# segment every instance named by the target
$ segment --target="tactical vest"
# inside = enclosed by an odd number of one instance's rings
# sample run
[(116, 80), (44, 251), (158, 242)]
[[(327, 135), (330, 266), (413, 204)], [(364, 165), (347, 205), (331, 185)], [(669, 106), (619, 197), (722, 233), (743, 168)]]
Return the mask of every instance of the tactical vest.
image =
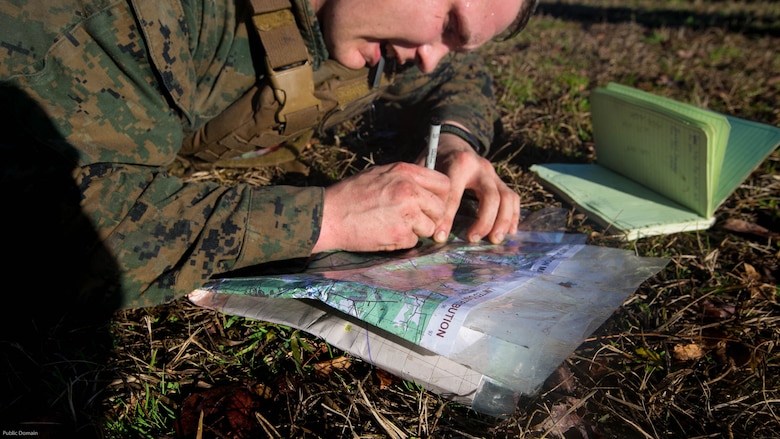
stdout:
[(363, 112), (376, 100), (391, 81), (391, 76), (385, 73), (383, 61), (376, 68), (349, 69), (332, 60), (325, 61), (317, 71), (313, 70), (306, 45), (296, 24), (289, 0), (251, 0), (253, 26), (261, 42), (267, 74), (251, 89), (219, 115), (207, 123), (185, 141), (179, 155), (189, 160), (198, 169), (217, 167), (247, 168), (273, 165), (293, 160), (316, 132), (320, 132)]

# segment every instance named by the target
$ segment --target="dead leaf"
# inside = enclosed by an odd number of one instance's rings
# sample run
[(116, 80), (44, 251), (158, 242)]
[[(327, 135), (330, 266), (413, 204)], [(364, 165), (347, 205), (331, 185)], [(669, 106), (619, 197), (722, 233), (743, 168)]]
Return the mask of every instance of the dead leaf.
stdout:
[(379, 386), (380, 390), (388, 387), (399, 381), (397, 377), (382, 369), (375, 369), (375, 374), (379, 381)]
[(595, 428), (576, 413), (576, 409), (582, 405), (583, 401), (572, 397), (567, 397), (564, 402), (554, 404), (550, 410), (549, 417), (538, 426), (554, 437), (564, 438), (569, 436), (565, 434), (570, 430), (575, 429), (580, 433), (582, 438), (589, 439), (597, 437), (594, 434)]
[(757, 271), (751, 264), (745, 263), (743, 264), (745, 272), (745, 273), (747, 277), (749, 280), (758, 281), (761, 279), (761, 276)]
[(777, 289), (776, 285), (772, 284), (765, 283), (760, 285), (756, 286), (750, 288), (751, 296), (752, 299), (759, 299), (769, 301), (773, 303), (777, 303)]
[(765, 282), (762, 275), (751, 264), (745, 263), (743, 264), (744, 270), (744, 278), (747, 282), (747, 287), (750, 292), (752, 299), (756, 299), (767, 300), (772, 302), (776, 302), (776, 286)]
[(554, 371), (547, 379), (544, 384), (544, 389), (556, 389), (566, 394), (570, 394), (574, 391), (576, 384), (576, 378), (566, 363), (564, 363)]
[(705, 355), (705, 352), (701, 345), (694, 343), (683, 345), (675, 345), (673, 349), (673, 357), (678, 360), (683, 361), (697, 360)]
[(229, 431), (235, 439), (255, 437), (259, 434), (259, 428), (253, 413), (260, 408), (255, 394), (244, 386), (224, 386), (189, 395), (183, 402), (180, 415), (175, 424), (178, 437), (192, 437), (199, 428), (209, 428), (219, 431)]
[(678, 57), (682, 58), (683, 59), (689, 59), (693, 57), (695, 53), (693, 50), (678, 50), (677, 53)]
[(351, 366), (351, 361), (346, 357), (339, 357), (317, 363), (313, 366), (316, 377), (320, 379), (326, 378), (336, 371), (341, 370), (348, 370)]
[(754, 223), (739, 219), (733, 218), (728, 218), (722, 225), (723, 229), (738, 233), (743, 233), (755, 235), (764, 238), (770, 238), (776, 239), (780, 238), (780, 233), (773, 232), (764, 227)]
[(262, 383), (258, 383), (252, 387), (252, 391), (258, 396), (266, 400), (274, 398), (274, 393), (272, 387)]
[(722, 319), (726, 319), (732, 317), (736, 312), (736, 306), (732, 304), (716, 304), (709, 300), (704, 299), (706, 300), (702, 301), (703, 313), (705, 317)]

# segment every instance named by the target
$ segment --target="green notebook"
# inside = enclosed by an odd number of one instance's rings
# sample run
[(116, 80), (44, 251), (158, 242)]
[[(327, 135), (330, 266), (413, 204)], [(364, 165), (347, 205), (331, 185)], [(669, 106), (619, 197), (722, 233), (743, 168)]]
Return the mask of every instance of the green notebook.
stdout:
[(724, 115), (618, 84), (610, 83), (605, 87), (595, 89), (591, 95), (592, 122), (597, 164), (544, 164), (531, 167), (545, 185), (603, 225), (607, 231), (631, 240), (646, 236), (706, 229), (714, 223), (714, 211), (780, 143), (780, 128)]

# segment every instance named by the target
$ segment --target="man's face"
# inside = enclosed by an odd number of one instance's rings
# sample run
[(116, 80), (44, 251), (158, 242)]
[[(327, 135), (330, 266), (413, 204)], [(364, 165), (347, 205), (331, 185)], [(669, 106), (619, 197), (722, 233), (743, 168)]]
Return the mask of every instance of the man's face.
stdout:
[(356, 69), (366, 65), (373, 66), (378, 62), (384, 48), (388, 56), (395, 56), (399, 63), (415, 62), (423, 72), (430, 73), (442, 58), (451, 51), (465, 51), (477, 48), (507, 28), (517, 15), (524, 0), (325, 0), (319, 9), (314, 2), (331, 57), (348, 67)]

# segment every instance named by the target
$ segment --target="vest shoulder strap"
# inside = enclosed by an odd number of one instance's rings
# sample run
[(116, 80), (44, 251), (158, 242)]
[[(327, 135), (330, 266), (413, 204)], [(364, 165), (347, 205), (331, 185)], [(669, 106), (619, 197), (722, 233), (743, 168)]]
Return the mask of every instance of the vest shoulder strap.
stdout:
[(275, 91), (276, 98), (280, 105), (276, 115), (277, 122), (282, 126), (282, 134), (297, 132), (311, 125), (311, 120), (317, 117), (321, 103), (314, 94), (314, 77), (306, 46), (296, 24), (289, 0), (251, 0), (252, 22), (265, 51), (265, 59), (268, 77)]
[[(242, 97), (187, 138), (178, 154), (200, 169), (206, 169), (212, 166), (229, 167), (258, 167), (260, 163), (269, 164), (293, 159), (313, 131), (322, 131), (359, 114), (366, 110), (392, 80), (392, 76), (382, 64), (373, 68), (349, 69), (333, 60), (324, 60), (317, 71), (313, 71), (307, 47), (295, 20), (290, 0), (250, 0), (252, 11), (251, 27), (256, 31), (262, 46), (267, 78), (261, 80)], [(243, 160), (246, 155), (255, 153), (260, 148), (263, 159)], [(293, 145), (292, 150), (285, 145)]]

